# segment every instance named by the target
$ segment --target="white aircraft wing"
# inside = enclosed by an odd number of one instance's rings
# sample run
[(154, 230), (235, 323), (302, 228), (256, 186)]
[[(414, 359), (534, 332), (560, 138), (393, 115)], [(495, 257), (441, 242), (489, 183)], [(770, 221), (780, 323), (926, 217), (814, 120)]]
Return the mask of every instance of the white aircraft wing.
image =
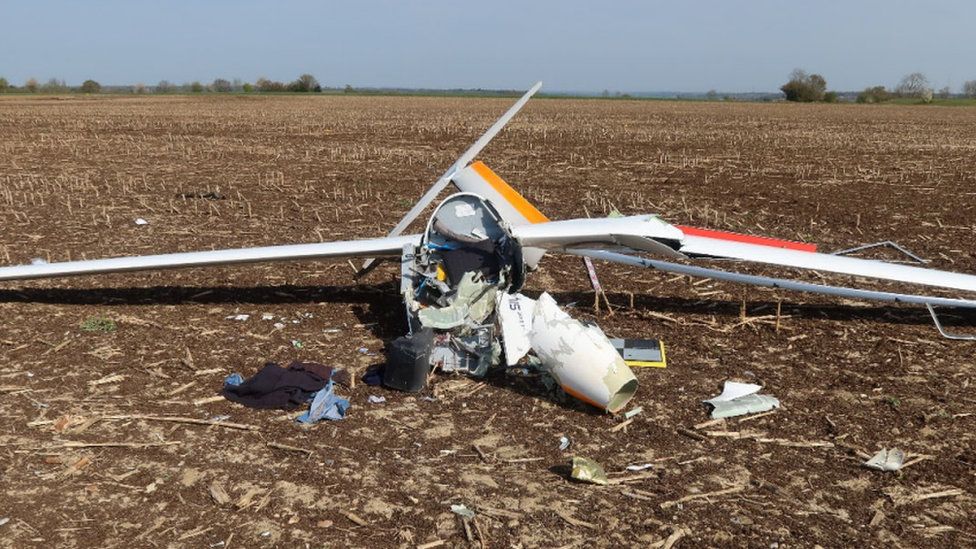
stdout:
[(524, 247), (554, 250), (587, 249), (599, 249), (621, 251), (641, 251), (674, 258), (685, 257), (676, 249), (684, 235), (678, 228), (652, 215), (612, 218), (576, 219), (514, 226), (511, 230)]
[(635, 216), (631, 217), (569, 220), (515, 226), (513, 231), (523, 245), (666, 271), (757, 285), (858, 298), (937, 305), (973, 307), (976, 301), (919, 295), (871, 291), (803, 283), (669, 263), (626, 255), (616, 252), (644, 252), (670, 258), (699, 259), (727, 259), (835, 273), (970, 292), (976, 292), (976, 276), (972, 275), (864, 259), (812, 252), (815, 246), (767, 238), (674, 226), (654, 216)]
[(698, 236), (685, 235), (678, 251), (691, 258), (732, 259), (766, 264), (836, 273), (966, 291), (976, 292), (976, 276), (879, 261), (805, 251)]
[(5, 281), (153, 270), (263, 262), (317, 259), (343, 257), (361, 257), (400, 256), (405, 244), (420, 245), (421, 235), (408, 235), (364, 240), (303, 244), (250, 248), (165, 254), (55, 263), (46, 263), (0, 267), (0, 282)]
[(601, 250), (565, 250), (568, 253), (636, 267), (640, 267), (672, 273), (772, 288), (776, 288), (856, 299), (864, 299), (944, 307), (953, 307), (976, 308), (976, 300), (877, 291), (800, 282), (783, 279), (750, 275), (694, 266), (674, 263)]

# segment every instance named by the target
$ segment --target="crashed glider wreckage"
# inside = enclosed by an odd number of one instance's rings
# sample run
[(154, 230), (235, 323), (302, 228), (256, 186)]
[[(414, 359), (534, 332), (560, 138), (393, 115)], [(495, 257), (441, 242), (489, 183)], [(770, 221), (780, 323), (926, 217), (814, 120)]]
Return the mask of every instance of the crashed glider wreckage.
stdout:
[[(976, 300), (837, 287), (741, 274), (638, 256), (644, 254), (670, 259), (728, 259), (837, 273), (976, 293), (976, 276), (815, 252), (813, 245), (674, 225), (652, 215), (612, 218), (551, 221), (483, 164), (472, 160), (541, 86), (541, 81), (526, 93), (445, 173), (386, 237), (363, 240), (210, 251), (4, 267), (0, 268), (0, 282), (17, 280), (242, 263), (346, 257), (401, 258), (401, 293), (405, 303), (409, 334), (390, 344), (384, 382), (389, 386), (409, 391), (421, 390), (432, 367), (479, 377), (491, 370), (529, 362), (552, 377), (568, 393), (611, 413), (622, 408), (637, 389), (637, 379), (600, 329), (572, 319), (545, 293), (536, 301), (518, 293), (526, 275), (549, 250), (662, 271), (742, 283), (845, 297), (927, 305), (941, 333), (950, 338), (942, 329), (932, 306), (976, 308)], [(435, 209), (422, 235), (401, 235), (449, 183), (461, 191), (447, 198)], [(360, 276), (375, 267), (376, 259), (367, 259)]]

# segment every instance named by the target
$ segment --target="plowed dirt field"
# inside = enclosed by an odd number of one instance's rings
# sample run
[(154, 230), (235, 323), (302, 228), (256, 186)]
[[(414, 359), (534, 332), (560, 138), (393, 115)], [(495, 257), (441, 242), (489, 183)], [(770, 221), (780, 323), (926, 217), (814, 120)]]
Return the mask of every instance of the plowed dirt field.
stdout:
[[(357, 378), (383, 359), (384, 346), (406, 330), (393, 265), (385, 265), (357, 284), (347, 261), (284, 263), (0, 284), (0, 547), (515, 547), (955, 547), (976, 545), (975, 343), (941, 339), (924, 308), (861, 302), (747, 287), (596, 263), (614, 313), (596, 309), (581, 260), (550, 255), (528, 279), (526, 294), (548, 291), (577, 318), (597, 322), (610, 336), (662, 338), (669, 367), (638, 369), (641, 386), (630, 408), (644, 407), (629, 423), (572, 400), (560, 401), (536, 381), (497, 375), (482, 381), (436, 374), (420, 395), (355, 384), (336, 387), (353, 404), (345, 421), (302, 426), (291, 412), (249, 409), (215, 397), (228, 373), (250, 376), (267, 362), (314, 361), (348, 370)], [(355, 97), (0, 97), (0, 265), (385, 236), (433, 181), (512, 103), (511, 99)], [(976, 273), (976, 109), (861, 105), (802, 105), (534, 99), (479, 157), (552, 219), (652, 212), (677, 223), (812, 242), (826, 252), (892, 239), (940, 269)], [(783, 403), (775, 413), (711, 423), (703, 400), (719, 393), (726, 379), (758, 383)], [(877, 289), (906, 289), (846, 277), (722, 263), (719, 268)], [(599, 487), (570, 480), (567, 465), (572, 455), (594, 458), (620, 483)], [(898, 474), (862, 468), (866, 456), (895, 445), (916, 459)], [(947, 330), (976, 334), (976, 316), (945, 310)], [(450, 511), (461, 504), (476, 512), (472, 520)], [(626, 466), (648, 463), (654, 466), (639, 474)]]

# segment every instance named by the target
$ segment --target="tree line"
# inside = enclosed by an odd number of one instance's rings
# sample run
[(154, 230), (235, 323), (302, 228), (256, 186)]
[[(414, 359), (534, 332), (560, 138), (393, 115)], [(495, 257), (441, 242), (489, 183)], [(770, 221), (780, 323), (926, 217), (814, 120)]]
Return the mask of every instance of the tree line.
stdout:
[[(296, 80), (286, 83), (259, 77), (253, 84), (236, 78), (231, 81), (219, 77), (212, 82), (205, 84), (198, 81), (189, 82), (178, 85), (164, 79), (153, 87), (138, 83), (133, 86), (117, 86), (110, 88), (115, 91), (129, 91), (133, 93), (194, 93), (273, 92), (319, 93), (324, 89), (312, 74), (302, 74)], [(103, 86), (97, 81), (90, 79), (76, 87), (68, 86), (63, 79), (52, 78), (43, 84), (33, 77), (27, 79), (21, 87), (11, 85), (6, 78), (0, 76), (0, 93), (11, 92), (44, 93), (77, 93), (94, 94), (103, 92)]]
[[(953, 95), (950, 86), (945, 86), (937, 92), (932, 88), (924, 74), (916, 72), (904, 76), (894, 90), (888, 90), (883, 86), (868, 87), (856, 96), (856, 103), (871, 103), (882, 102), (900, 97), (917, 98), (926, 103), (931, 102), (937, 94), (941, 99), (948, 99)], [(803, 102), (836, 102), (839, 94), (827, 90), (826, 78), (818, 74), (809, 74), (802, 69), (796, 69), (789, 75), (789, 81), (780, 88), (788, 101)], [(960, 90), (963, 97), (976, 99), (976, 79), (964, 82)]]

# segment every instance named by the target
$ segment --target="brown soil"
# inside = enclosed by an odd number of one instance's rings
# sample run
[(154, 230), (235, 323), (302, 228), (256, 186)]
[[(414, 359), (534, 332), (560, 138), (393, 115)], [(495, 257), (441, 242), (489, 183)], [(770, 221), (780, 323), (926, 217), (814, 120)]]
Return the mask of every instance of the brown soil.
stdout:
[[(974, 343), (940, 339), (924, 309), (863, 303), (733, 285), (597, 264), (615, 313), (597, 312), (579, 259), (548, 257), (528, 281), (528, 294), (549, 291), (578, 318), (595, 321), (611, 336), (663, 338), (670, 367), (638, 370), (640, 415), (622, 430), (610, 430), (623, 421), (573, 401), (557, 403), (534, 382), (498, 376), (483, 382), (438, 375), (419, 396), (356, 384), (336, 391), (353, 402), (345, 421), (302, 427), (292, 412), (250, 410), (213, 397), (231, 371), (249, 376), (267, 361), (313, 360), (362, 373), (405, 328), (391, 265), (356, 286), (347, 261), (290, 263), (0, 284), (0, 464), (2, 472), (0, 547), (388, 547), (412, 547), (443, 540), (443, 547), (918, 547), (973, 546), (976, 399), (971, 388)], [(20, 264), (39, 257), (49, 261), (383, 236), (425, 190), (510, 104), (508, 99), (209, 97), (3, 98), (0, 102), (0, 264)], [(976, 273), (976, 110), (962, 108), (534, 100), (480, 157), (553, 219), (656, 212), (673, 222), (817, 242), (825, 252), (890, 239), (933, 261), (932, 267)], [(695, 429), (709, 414), (701, 403), (730, 379), (760, 383), (784, 405), (774, 414)], [(565, 465), (574, 454), (597, 459), (615, 479), (630, 475), (627, 465), (655, 462), (645, 479), (604, 487), (573, 482)], [(893, 445), (926, 458), (895, 475), (864, 469), (860, 455)], [(888, 289), (894, 285), (744, 266), (747, 272)], [(254, 427), (248, 430), (154, 420), (145, 417), (217, 418)], [(116, 323), (114, 331), (85, 331), (81, 324), (100, 314)], [(947, 317), (952, 330), (976, 332), (972, 314)], [(474, 522), (451, 513), (452, 503), (476, 510)], [(557, 449), (561, 435), (573, 440), (567, 452)], [(215, 190), (226, 199), (191, 198)]]

